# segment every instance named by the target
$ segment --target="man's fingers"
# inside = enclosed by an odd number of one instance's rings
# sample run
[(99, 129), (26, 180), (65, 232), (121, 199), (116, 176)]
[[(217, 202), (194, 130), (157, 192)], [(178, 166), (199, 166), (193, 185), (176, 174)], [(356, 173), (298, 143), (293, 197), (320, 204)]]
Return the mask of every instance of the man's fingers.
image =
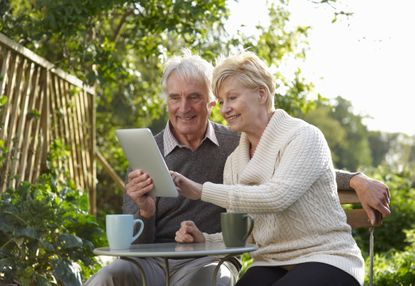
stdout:
[(140, 169), (136, 169), (134, 170), (130, 172), (129, 171), (128, 178), (129, 180), (134, 178), (143, 174), (146, 174)]

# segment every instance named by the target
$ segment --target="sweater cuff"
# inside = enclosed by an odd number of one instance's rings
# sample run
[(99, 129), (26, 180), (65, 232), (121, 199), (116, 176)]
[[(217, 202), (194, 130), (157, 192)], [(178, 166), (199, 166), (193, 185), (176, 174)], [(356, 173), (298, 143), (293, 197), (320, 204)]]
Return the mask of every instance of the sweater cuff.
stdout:
[(351, 172), (343, 170), (336, 170), (336, 175), (337, 189), (340, 190), (353, 190), (350, 185), (350, 182), (352, 178), (353, 177), (361, 173), (359, 172)]
[(204, 238), (205, 236), (205, 241), (209, 243), (210, 242), (223, 242), (222, 233), (215, 233), (213, 234), (203, 233)]
[(229, 208), (229, 198), (228, 194), (230, 190), (228, 185), (216, 184), (208, 182), (207, 182), (202, 185), (202, 194), (201, 198), (202, 200), (216, 205), (227, 209)]

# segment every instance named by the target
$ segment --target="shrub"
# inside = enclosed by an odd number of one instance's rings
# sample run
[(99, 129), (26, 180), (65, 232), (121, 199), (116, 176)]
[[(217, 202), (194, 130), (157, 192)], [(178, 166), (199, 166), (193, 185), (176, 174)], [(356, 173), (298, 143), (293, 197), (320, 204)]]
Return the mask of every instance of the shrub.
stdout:
[(93, 254), (94, 245), (99, 246), (103, 245), (105, 241), (104, 232), (96, 222), (95, 218), (87, 213), (88, 207), (88, 202), (86, 194), (76, 189), (73, 183), (57, 166), (56, 159), (62, 155), (62, 146), (55, 142), (52, 147), (48, 162), (48, 168), (35, 183), (22, 182), (14, 189), (9, 189), (0, 195), (0, 281), (7, 283), (18, 283), (24, 285), (82, 285), (82, 276), (87, 277), (98, 269), (99, 265), (96, 261)]
[(374, 274), (374, 285), (381, 286), (411, 286), (415, 285), (415, 230), (405, 230), (406, 237), (405, 242), (408, 244), (402, 252), (388, 251), (387, 253), (375, 255), (374, 261), (375, 265)]
[[(375, 229), (375, 253), (383, 252), (387, 252), (393, 249), (400, 251), (404, 250), (408, 243), (405, 239), (406, 237), (405, 230), (413, 229), (415, 225), (415, 189), (411, 178), (414, 178), (413, 171), (407, 170), (400, 172), (392, 172), (391, 170), (383, 168), (378, 168), (371, 176), (383, 181), (388, 185), (391, 193), (391, 201), (390, 205), (391, 209), (391, 215), (384, 219), (381, 226)], [(357, 229), (354, 233), (354, 237), (365, 254), (368, 254), (368, 231), (365, 229)]]

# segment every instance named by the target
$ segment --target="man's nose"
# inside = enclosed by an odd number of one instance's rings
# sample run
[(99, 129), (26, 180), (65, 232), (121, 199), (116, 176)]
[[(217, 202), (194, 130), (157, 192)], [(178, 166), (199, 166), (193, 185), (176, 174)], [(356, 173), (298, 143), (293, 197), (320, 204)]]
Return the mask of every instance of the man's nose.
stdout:
[(184, 100), (183, 98), (180, 102), (180, 110), (181, 112), (185, 112), (189, 110), (191, 105), (190, 106), (190, 101), (184, 98)]

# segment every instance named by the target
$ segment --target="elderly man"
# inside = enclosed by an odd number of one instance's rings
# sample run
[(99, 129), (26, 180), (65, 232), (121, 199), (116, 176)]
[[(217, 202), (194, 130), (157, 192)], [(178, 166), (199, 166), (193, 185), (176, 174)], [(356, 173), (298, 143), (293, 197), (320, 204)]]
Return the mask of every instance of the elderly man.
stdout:
[[(186, 53), (181, 57), (174, 57), (167, 63), (162, 80), (162, 86), (166, 99), (169, 119), (165, 129), (154, 137), (169, 169), (176, 171), (197, 182), (202, 183), (206, 181), (222, 183), (225, 160), (239, 143), (239, 135), (232, 132), (222, 125), (209, 121), (211, 110), (216, 103), (211, 88), (211, 80), (212, 66), (200, 57)], [(131, 213), (144, 220), (146, 227), (136, 243), (175, 242), (175, 233), (179, 228), (182, 221), (193, 220), (202, 232), (211, 233), (220, 232), (220, 214), (224, 209), (199, 200), (193, 201), (180, 196), (176, 198), (156, 198), (148, 194), (153, 187), (152, 179), (142, 170), (134, 170), (129, 173), (125, 192), (123, 209), (125, 213)], [(371, 220), (375, 219), (375, 209), (385, 216), (389, 214), (389, 191), (383, 183), (369, 178), (363, 174), (337, 171), (338, 187), (355, 189)], [(217, 261), (213, 256), (194, 259), (169, 260), (171, 285), (209, 285), (211, 276)], [(85, 284), (87, 285), (141, 285), (140, 272), (133, 263), (119, 259), (102, 269)], [(163, 269), (164, 261), (156, 258), (137, 259), (144, 269), (149, 285), (165, 285), (165, 276)], [(238, 274), (233, 265), (224, 263), (221, 267), (217, 279), (217, 285), (233, 285)]]

